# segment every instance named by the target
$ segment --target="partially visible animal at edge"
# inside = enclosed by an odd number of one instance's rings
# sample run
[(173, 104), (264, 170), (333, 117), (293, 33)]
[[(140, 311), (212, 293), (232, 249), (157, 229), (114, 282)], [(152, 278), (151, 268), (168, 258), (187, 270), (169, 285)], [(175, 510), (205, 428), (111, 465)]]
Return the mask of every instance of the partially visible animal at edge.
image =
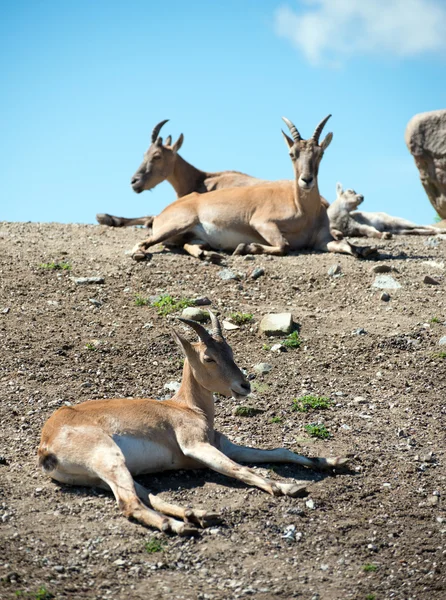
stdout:
[(295, 178), (293, 184), (276, 182), (266, 182), (253, 186), (217, 190), (206, 194), (193, 193), (170, 204), (157, 216), (152, 219), (150, 236), (134, 248), (133, 255), (134, 260), (143, 260), (148, 256), (147, 249), (155, 244), (162, 243), (175, 246), (189, 246), (188, 252), (205, 252), (210, 249), (232, 251), (236, 254), (261, 254), (284, 255), (290, 250), (309, 249), (344, 253), (356, 256), (366, 256), (377, 251), (373, 248), (353, 246), (345, 240), (335, 240), (331, 234), (326, 208), (321, 202), (317, 180), (319, 168), (324, 152), (332, 140), (332, 133), (328, 134), (319, 145), (319, 137), (330, 115), (318, 124), (311, 138), (304, 140), (295, 126), (287, 119), (283, 118), (292, 135), (293, 139), (283, 132), (293, 166)]
[(214, 405), (213, 392), (238, 399), (246, 397), (250, 392), (250, 384), (234, 361), (232, 350), (225, 340), (218, 319), (209, 310), (212, 326), (211, 333), (195, 321), (180, 319), (198, 334), (199, 341), (193, 344), (173, 330), (173, 336), (185, 355), (182, 381), (179, 389), (170, 400), (160, 401), (145, 398), (92, 400), (73, 406), (60, 408), (51, 416), (43, 427), (38, 454), (38, 461), (44, 472), (54, 480), (71, 485), (96, 486), (111, 489), (120, 508), (126, 517), (135, 519), (142, 524), (181, 535), (194, 535), (198, 533), (197, 526), (207, 527), (220, 520), (220, 515), (206, 510), (186, 508), (166, 502), (134, 480), (134, 476), (168, 470), (208, 468), (261, 489), (274, 496), (299, 496), (306, 492), (307, 481), (286, 482), (269, 479), (235, 461), (254, 463), (294, 463), (311, 469), (332, 471), (347, 465), (347, 458), (307, 458), (284, 448), (265, 450), (236, 445), (225, 436), (214, 429)]
[(364, 201), (364, 196), (351, 189), (344, 190), (339, 182), (336, 187), (337, 193), (337, 198), (328, 208), (328, 214), (332, 233), (336, 238), (338, 234), (342, 236), (365, 237), (387, 239), (391, 238), (392, 234), (407, 235), (435, 235), (441, 232), (437, 227), (418, 225), (403, 218), (391, 216), (383, 212), (367, 212), (354, 210)]
[[(144, 155), (143, 161), (131, 179), (132, 189), (138, 194), (146, 190), (152, 190), (159, 184), (166, 180), (172, 185), (179, 199), (193, 192), (202, 194), (212, 191), (227, 188), (251, 186), (271, 182), (236, 171), (209, 172), (198, 169), (182, 158), (178, 153), (184, 141), (183, 133), (173, 145), (170, 134), (165, 141), (159, 135), (161, 129), (168, 121), (168, 119), (157, 124), (152, 131), (151, 144)], [(150, 227), (153, 221), (153, 216), (149, 216), (134, 218), (119, 217), (104, 213), (96, 214), (97, 221), (103, 225), (118, 227), (141, 225)], [(274, 183), (282, 187), (287, 185), (293, 188), (293, 180), (281, 180)], [(205, 258), (209, 256), (195, 247), (193, 255)], [(328, 201), (321, 197), (321, 202), (328, 208)]]

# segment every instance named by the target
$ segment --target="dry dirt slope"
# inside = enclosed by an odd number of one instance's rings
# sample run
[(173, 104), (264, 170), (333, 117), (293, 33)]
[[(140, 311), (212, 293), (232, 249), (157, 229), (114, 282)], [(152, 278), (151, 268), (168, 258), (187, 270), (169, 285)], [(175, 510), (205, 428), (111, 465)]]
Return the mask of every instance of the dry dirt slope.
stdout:
[[(446, 261), (446, 239), (433, 246), (420, 239), (401, 238), (382, 243), (380, 261), (396, 269), (390, 274), (403, 285), (385, 303), (371, 286), (374, 276), (369, 269), (378, 262), (315, 254), (246, 261), (241, 257), (227, 257), (228, 267), (243, 275), (262, 265), (266, 274), (257, 280), (221, 281), (218, 266), (202, 264), (187, 256), (158, 251), (149, 263), (135, 264), (125, 252), (145, 234), (140, 230), (110, 230), (96, 226), (1, 223), (0, 228), (0, 413), (1, 424), (0, 471), (0, 598), (38, 598), (187, 598), (221, 598), (388, 599), (439, 599), (445, 597), (445, 420), (446, 360), (438, 343), (446, 333), (445, 271), (438, 264)], [(158, 316), (154, 307), (134, 305), (135, 294), (149, 296), (165, 292), (179, 298), (207, 295), (224, 317), (235, 311), (253, 313), (253, 322), (228, 335), (238, 363), (253, 375), (253, 366), (261, 361), (274, 365), (270, 373), (253, 380), (256, 390), (247, 403), (264, 411), (251, 418), (233, 416), (234, 400), (217, 401), (217, 426), (237, 442), (268, 447), (284, 445), (305, 453), (322, 455), (351, 454), (354, 469), (350, 474), (323, 478), (295, 467), (274, 467), (273, 476), (314, 479), (309, 507), (306, 499), (273, 498), (207, 471), (165, 474), (143, 480), (148, 487), (177, 502), (221, 510), (225, 524), (193, 540), (166, 537), (123, 519), (111, 497), (102, 491), (56, 486), (37, 470), (35, 457), (41, 426), (56, 407), (94, 397), (165, 396), (164, 383), (181, 378), (181, 357), (168, 332), (174, 319)], [(262, 315), (271, 311), (291, 311), (301, 328), (302, 348), (278, 355), (267, 350), (256, 329)], [(332, 409), (317, 413), (292, 412), (292, 400), (306, 392), (331, 397)], [(333, 435), (329, 440), (309, 439), (303, 425), (321, 420)], [(70, 277), (103, 275), (104, 285), (78, 287)], [(42, 269), (39, 264), (64, 260), (72, 266), (71, 272)], [(144, 546), (154, 539), (162, 541), (162, 552), (148, 553)], [(342, 266), (342, 277), (330, 278), (326, 272), (336, 262)], [(295, 542), (282, 537), (288, 525), (296, 525)], [(423, 284), (426, 273), (438, 278), (440, 286)], [(367, 333), (352, 336), (359, 327)]]

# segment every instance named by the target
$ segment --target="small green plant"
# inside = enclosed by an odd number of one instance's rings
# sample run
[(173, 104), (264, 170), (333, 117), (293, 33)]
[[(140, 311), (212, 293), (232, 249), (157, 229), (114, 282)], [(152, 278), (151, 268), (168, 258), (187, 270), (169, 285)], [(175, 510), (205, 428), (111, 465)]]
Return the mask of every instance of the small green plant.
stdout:
[(253, 314), (251, 313), (247, 313), (235, 312), (230, 314), (230, 317), (233, 322), (237, 325), (242, 325), (249, 322), (253, 319)]
[(95, 351), (97, 350), (97, 346), (93, 343), (90, 342), (86, 343), (85, 348), (89, 351)]
[(366, 595), (365, 600), (376, 600), (376, 595), (372, 593)]
[(441, 322), (439, 318), (435, 316), (434, 317), (430, 319), (430, 323), (439, 323)]
[(269, 351), (271, 348), (271, 346), (267, 344), (263, 344), (262, 349), (266, 351)]
[(293, 331), (292, 333), (288, 335), (286, 339), (281, 342), (283, 346), (294, 349), (299, 348), (302, 342), (299, 335), (298, 331)]
[(195, 305), (195, 301), (186, 298), (177, 300), (173, 297), (169, 295), (163, 295), (151, 304), (158, 309), (157, 314), (162, 316), (166, 316), (172, 313), (194, 305)]
[(146, 298), (139, 294), (137, 294), (136, 293), (134, 302), (136, 306), (145, 306), (149, 304), (150, 304), (150, 302), (148, 298)]
[(164, 547), (160, 540), (156, 538), (151, 538), (145, 545), (145, 549), (147, 553), (153, 553), (162, 552), (164, 549)]
[(275, 416), (271, 418), (270, 423), (282, 423), (282, 417), (278, 416)]
[(322, 410), (326, 409), (330, 407), (332, 403), (329, 398), (325, 397), (321, 397), (310, 395), (306, 395), (293, 400), (291, 411), (303, 412), (307, 412), (310, 410)]
[(309, 424), (304, 426), (305, 431), (312, 437), (320, 439), (327, 439), (331, 437), (331, 435), (325, 425), (313, 423), (314, 424)]
[(439, 358), (443, 359), (446, 358), (446, 352), (444, 351), (436, 353), (432, 354), (433, 358)]
[(252, 417), (264, 411), (261, 410), (253, 407), (245, 406), (239, 406), (235, 408), (234, 414), (237, 416), (248, 417)]
[(35, 595), (35, 599), (38, 600), (50, 600), (56, 597), (54, 595), (46, 589), (45, 586), (41, 586), (38, 590)]
[(59, 262), (39, 263), (39, 268), (46, 270), (66, 270), (68, 271), (72, 269), (72, 267), (70, 263), (63, 261)]
[(269, 390), (269, 386), (268, 384), (255, 381), (251, 383), (251, 387), (253, 391), (255, 391), (259, 393), (265, 393)]
[(365, 572), (374, 572), (378, 570), (378, 566), (374, 564), (370, 563), (365, 563), (367, 564), (362, 565), (362, 570)]

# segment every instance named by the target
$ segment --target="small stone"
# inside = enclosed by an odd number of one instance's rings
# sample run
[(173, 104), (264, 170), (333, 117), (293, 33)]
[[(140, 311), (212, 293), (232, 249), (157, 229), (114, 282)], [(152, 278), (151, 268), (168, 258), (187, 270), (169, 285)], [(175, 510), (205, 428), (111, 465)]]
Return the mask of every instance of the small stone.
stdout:
[(389, 483), (383, 483), (383, 487), (389, 489), (391, 488), (391, 484)]
[(377, 264), (373, 266), (372, 266), (370, 270), (371, 272), (379, 274), (380, 273), (387, 273), (392, 271), (392, 267), (388, 265), (384, 264)]
[(253, 269), (253, 270), (250, 274), (250, 278), (254, 280), (258, 279), (259, 278), (265, 274), (265, 272), (263, 268), (261, 267), (257, 267)]
[(122, 559), (118, 559), (114, 561), (113, 560), (113, 564), (117, 566), (122, 566), (126, 564), (126, 561)]
[(54, 568), (55, 571), (59, 573), (63, 573), (65, 570), (65, 569), (63, 565), (55, 565)]
[(180, 389), (181, 383), (176, 381), (172, 381), (167, 383), (162, 387), (168, 391), (175, 393)]
[(359, 328), (355, 330), (353, 330), (351, 335), (363, 335), (367, 334), (367, 331), (363, 328)]
[(209, 320), (210, 318), (208, 311), (203, 310), (199, 308), (193, 307), (186, 307), (182, 312), (182, 317), (188, 319), (199, 322), (204, 322)]
[(280, 313), (276, 314), (268, 314), (263, 317), (260, 323), (259, 328), (260, 332), (270, 336), (288, 334), (292, 332), (293, 328), (293, 319), (291, 313)]
[(90, 298), (89, 301), (90, 303), (99, 308), (100, 307), (102, 306), (102, 302), (94, 298)]
[(424, 245), (427, 247), (435, 248), (439, 246), (440, 242), (437, 238), (438, 237), (429, 237), (424, 241)]
[(387, 292), (383, 292), (380, 297), (381, 300), (385, 302), (386, 302), (390, 301), (391, 297)]
[(231, 270), (226, 268), (220, 271), (219, 270), (218, 276), (224, 281), (238, 280), (240, 278)]
[(261, 374), (266, 374), (270, 372), (273, 368), (273, 366), (267, 363), (261, 363), (257, 364), (252, 368), (256, 371)]
[(354, 404), (366, 404), (367, 402), (366, 398), (361, 396), (358, 396), (354, 398), (353, 401)]
[(237, 325), (227, 320), (223, 320), (222, 323), (223, 329), (230, 331), (240, 329), (240, 326)]
[(446, 345), (446, 336), (442, 336), (439, 341), (440, 342), (438, 342), (440, 346), (442, 346)]
[(377, 275), (373, 283), (372, 282), (372, 287), (383, 289), (398, 289), (402, 287), (400, 283), (395, 280), (392, 276), (386, 275)]
[(310, 498), (305, 503), (308, 509), (312, 510), (316, 508), (316, 506), (314, 500)]
[(89, 277), (71, 278), (77, 286), (78, 285), (84, 285), (99, 284), (103, 284), (105, 280), (104, 279), (103, 277)]
[(194, 300), (194, 305), (197, 306), (202, 306), (211, 305), (212, 302), (211, 301), (208, 297), (204, 296), (203, 297), (199, 297)]
[(428, 505), (433, 507), (438, 505), (439, 503), (439, 497), (435, 495), (434, 495), (427, 497), (427, 503)]
[(440, 282), (436, 279), (426, 274), (423, 280), (423, 283), (430, 285), (440, 285)]
[(340, 264), (335, 264), (329, 267), (328, 272), (327, 271), (328, 276), (335, 277), (333, 276), (337, 275), (341, 274), (342, 270), (342, 268)]
[(4, 314), (8, 314), (10, 311), (10, 307), (7, 307), (5, 308), (1, 311), (3, 315)]
[(272, 351), (270, 352), (286, 352), (287, 350), (287, 349), (283, 344), (277, 343), (272, 346), (270, 350)]

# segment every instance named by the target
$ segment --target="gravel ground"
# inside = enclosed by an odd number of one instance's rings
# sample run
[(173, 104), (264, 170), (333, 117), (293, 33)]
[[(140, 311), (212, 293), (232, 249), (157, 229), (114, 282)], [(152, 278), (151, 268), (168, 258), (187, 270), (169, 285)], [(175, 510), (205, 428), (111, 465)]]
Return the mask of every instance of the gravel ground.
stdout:
[[(2, 431), (0, 450), (0, 594), (1, 598), (176, 599), (288, 598), (319, 599), (438, 599), (446, 597), (445, 550), (446, 529), (445, 494), (446, 347), (438, 344), (446, 332), (445, 264), (446, 239), (402, 237), (380, 243), (380, 260), (360, 261), (347, 256), (308, 253), (284, 257), (226, 257), (226, 264), (240, 279), (224, 281), (219, 276), (222, 267), (199, 262), (191, 257), (157, 249), (150, 262), (134, 263), (127, 252), (145, 235), (140, 229), (118, 230), (97, 226), (25, 223), (0, 223), (0, 415)], [(135, 295), (146, 298), (165, 293), (180, 299), (207, 295), (222, 318), (234, 312), (253, 313), (252, 320), (226, 335), (238, 362), (252, 377), (253, 395), (242, 403), (261, 410), (251, 418), (234, 415), (235, 400), (216, 399), (216, 426), (236, 442), (268, 448), (283, 446), (314, 456), (351, 455), (352, 472), (335, 476), (320, 475), (296, 466), (263, 465), (258, 472), (312, 481), (306, 499), (275, 498), (207, 470), (169, 473), (139, 478), (144, 485), (171, 501), (221, 511), (225, 521), (194, 539), (170, 537), (124, 519), (111, 495), (101, 490), (59, 485), (44, 477), (35, 464), (41, 426), (57, 407), (90, 399), (133, 396), (166, 397), (165, 383), (181, 379), (181, 355), (169, 332), (173, 326), (185, 331), (173, 314), (161, 317), (153, 305), (136, 306)], [(257, 332), (263, 314), (289, 311), (300, 328), (301, 347), (285, 352), (271, 352), (272, 341)], [(293, 399), (308, 394), (328, 397), (332, 402), (326, 411), (292, 412)], [(381, 300), (383, 290), (372, 287), (376, 265), (388, 265), (401, 288), (387, 290), (390, 300)], [(304, 425), (321, 421), (332, 435), (324, 440), (309, 437)], [(76, 285), (73, 277), (104, 277), (104, 284)], [(273, 366), (270, 372), (260, 376), (253, 367), (262, 361)], [(69, 263), (71, 270), (43, 268), (42, 263)], [(249, 275), (258, 266), (266, 272), (254, 281)], [(328, 276), (329, 268), (339, 263), (341, 272)], [(423, 283), (429, 274), (439, 285)]]

